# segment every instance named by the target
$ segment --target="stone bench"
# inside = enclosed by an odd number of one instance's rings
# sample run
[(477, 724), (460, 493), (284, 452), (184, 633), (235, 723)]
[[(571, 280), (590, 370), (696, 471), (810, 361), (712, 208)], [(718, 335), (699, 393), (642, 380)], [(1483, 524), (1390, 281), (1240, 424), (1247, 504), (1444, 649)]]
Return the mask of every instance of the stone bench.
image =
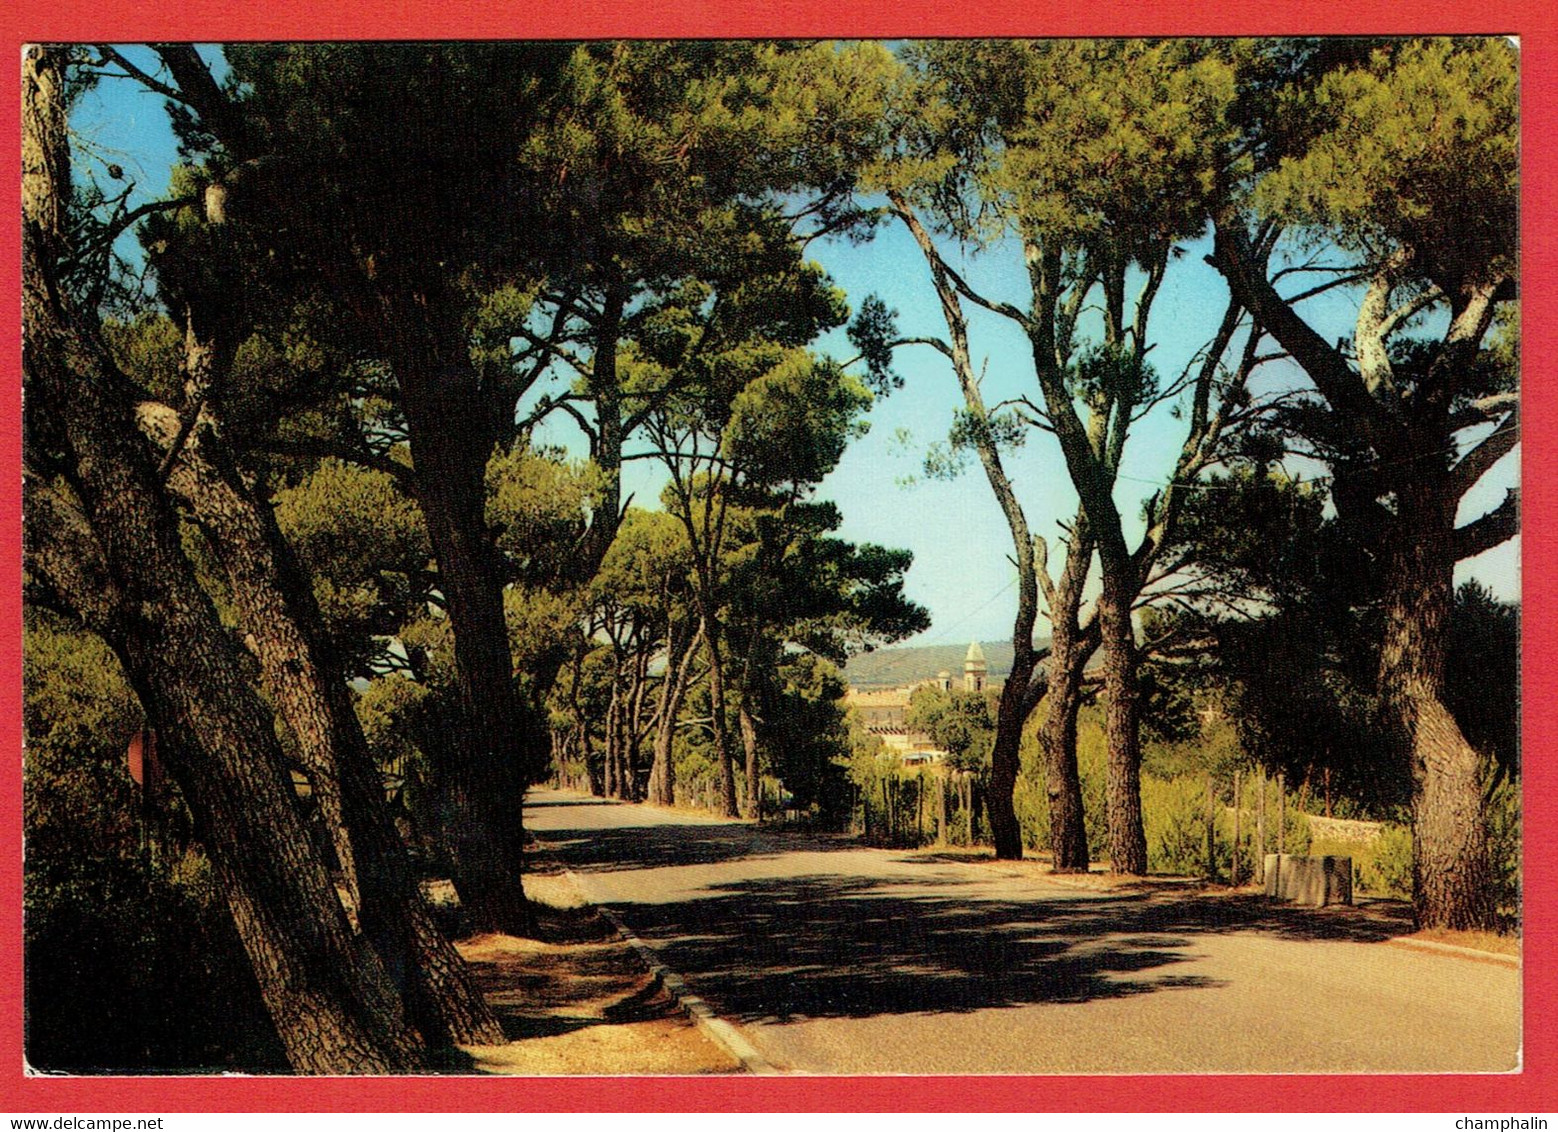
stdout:
[(1269, 897), (1317, 907), (1333, 904), (1352, 904), (1352, 858), (1344, 856), (1304, 856), (1285, 854), (1266, 854), (1265, 859), (1265, 894)]

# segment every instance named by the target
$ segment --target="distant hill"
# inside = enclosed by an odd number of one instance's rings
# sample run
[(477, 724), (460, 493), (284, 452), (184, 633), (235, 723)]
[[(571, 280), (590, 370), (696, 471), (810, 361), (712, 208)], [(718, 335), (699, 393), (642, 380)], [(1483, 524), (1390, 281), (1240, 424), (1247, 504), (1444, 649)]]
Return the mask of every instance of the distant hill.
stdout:
[[(858, 688), (899, 686), (936, 678), (941, 670), (949, 671), (955, 684), (961, 681), (968, 643), (889, 647), (852, 657), (845, 667), (845, 676), (851, 686)], [(988, 675), (991, 680), (1005, 679), (1011, 668), (1012, 648), (1009, 641), (980, 642), (988, 665)]]

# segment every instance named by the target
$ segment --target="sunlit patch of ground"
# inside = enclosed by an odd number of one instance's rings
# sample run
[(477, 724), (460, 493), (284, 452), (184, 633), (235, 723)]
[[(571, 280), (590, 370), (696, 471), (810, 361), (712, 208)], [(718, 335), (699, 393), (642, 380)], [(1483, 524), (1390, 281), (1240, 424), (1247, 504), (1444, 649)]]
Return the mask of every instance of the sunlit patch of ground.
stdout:
[(695, 1075), (739, 1072), (739, 1063), (718, 1053), (685, 1017), (679, 1021), (666, 1020), (615, 1025), (599, 1025), (551, 1036), (530, 1038), (500, 1046), (468, 1047), (466, 1052), (473, 1057), (472, 1071), (483, 1074), (557, 1076), (588, 1075)]
[(1521, 951), (1521, 940), (1519, 935), (1477, 931), (1461, 931), (1446, 929), (1431, 929), (1417, 932), (1403, 938), (1411, 940), (1444, 944), (1519, 958)]
[[(532, 859), (532, 872), (525, 877), (525, 887), (537, 919), (538, 937), (530, 940), (488, 932), (456, 943), (511, 1040), (502, 1045), (465, 1047), (471, 1072), (514, 1075), (684, 1075), (740, 1072), (740, 1064), (701, 1033), (603, 918), (586, 904), (567, 876), (544, 860)], [(441, 888), (429, 895), (452, 900), (454, 894)]]
[[(1017, 861), (998, 861), (988, 847), (930, 847), (906, 851), (917, 858), (986, 866), (1010, 876), (1025, 876), (1070, 888), (1090, 891), (1214, 897), (1221, 896), (1258, 896), (1260, 887), (1245, 881), (1238, 888), (1197, 878), (1154, 875), (1145, 877), (1117, 876), (1108, 872), (1107, 862), (1094, 862), (1087, 873), (1053, 873), (1047, 853), (1030, 854)], [(1312, 910), (1319, 915), (1357, 917), (1402, 925), (1397, 938), (1405, 942), (1438, 943), (1496, 955), (1518, 957), (1522, 949), (1519, 933), (1472, 932), (1441, 929), (1412, 932), (1409, 925), (1410, 907), (1405, 901), (1363, 897), (1354, 905)]]
[(1059, 884), (1066, 887), (1106, 892), (1161, 891), (1197, 892), (1209, 888), (1219, 889), (1223, 886), (1209, 886), (1200, 879), (1175, 876), (1117, 876), (1109, 872), (1107, 862), (1093, 862), (1087, 872), (1054, 873), (1048, 853), (1030, 853), (1018, 860), (997, 860), (989, 848), (929, 846), (921, 849), (905, 851), (918, 858), (962, 864), (983, 865), (1004, 875), (1029, 877)]
[(538, 871), (547, 867), (537, 860), (537, 867), (524, 877), (524, 887), (527, 897), (532, 903), (554, 911), (576, 909), (585, 906), (585, 900), (575, 885), (561, 871)]

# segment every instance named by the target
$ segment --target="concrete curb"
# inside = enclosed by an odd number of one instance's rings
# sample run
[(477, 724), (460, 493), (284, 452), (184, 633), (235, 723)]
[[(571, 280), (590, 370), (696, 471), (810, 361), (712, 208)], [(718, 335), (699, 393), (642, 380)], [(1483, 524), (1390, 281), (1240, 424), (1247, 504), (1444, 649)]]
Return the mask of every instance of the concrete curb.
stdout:
[(1487, 951), (1434, 941), (1413, 939), (1405, 937), (1393, 937), (1385, 942), (1395, 946), (1451, 956), (1477, 961), (1488, 962), (1518, 969), (1522, 964), (1521, 958), (1496, 952)]
[(657, 980), (707, 1037), (741, 1064), (746, 1072), (756, 1075), (777, 1075), (781, 1072), (763, 1057), (732, 1023), (718, 1016), (711, 1006), (691, 989), (684, 978), (663, 963), (654, 948), (633, 933), (614, 910), (592, 898), (581, 878), (569, 868), (563, 872), (582, 897), (611, 923), (619, 935), (637, 954)]

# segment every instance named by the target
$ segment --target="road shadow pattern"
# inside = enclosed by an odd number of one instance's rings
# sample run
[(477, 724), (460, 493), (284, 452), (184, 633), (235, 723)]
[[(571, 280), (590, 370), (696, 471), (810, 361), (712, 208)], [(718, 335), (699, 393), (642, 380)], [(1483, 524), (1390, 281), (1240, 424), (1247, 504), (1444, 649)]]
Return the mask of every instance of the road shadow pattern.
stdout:
[[(957, 1012), (1041, 1003), (1078, 1003), (1180, 989), (1220, 987), (1226, 983), (1174, 969), (1198, 956), (1197, 937), (1234, 932), (1256, 932), (1287, 940), (1383, 941), (1404, 929), (1388, 917), (1275, 905), (1253, 895), (1058, 892), (1019, 902), (970, 898), (959, 883), (926, 870), (926, 877), (887, 879), (828, 874), (747, 880), (711, 887), (700, 898), (676, 903), (617, 904), (632, 927), (655, 944), (664, 963), (687, 976), (720, 1013), (744, 1022), (931, 1012)], [(853, 843), (753, 829), (745, 825), (645, 826), (603, 830), (555, 830), (539, 834), (571, 868), (581, 872), (714, 864), (798, 849), (854, 848)], [(900, 857), (896, 859), (935, 866), (935, 857)]]
[(532, 831), (537, 838), (561, 855), (575, 872), (583, 873), (696, 865), (716, 865), (798, 849), (830, 849), (858, 847), (856, 842), (734, 823), (715, 823), (690, 825), (649, 825), (594, 829), (563, 829)]
[(503, 1029), (507, 1041), (556, 1036), (602, 1024), (635, 1023), (682, 1016), (676, 1004), (598, 913), (576, 909), (559, 913), (539, 912), (538, 936), (546, 945), (532, 947), (493, 936), (474, 937), (463, 944), (467, 965)]

